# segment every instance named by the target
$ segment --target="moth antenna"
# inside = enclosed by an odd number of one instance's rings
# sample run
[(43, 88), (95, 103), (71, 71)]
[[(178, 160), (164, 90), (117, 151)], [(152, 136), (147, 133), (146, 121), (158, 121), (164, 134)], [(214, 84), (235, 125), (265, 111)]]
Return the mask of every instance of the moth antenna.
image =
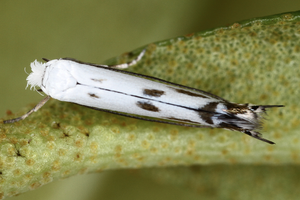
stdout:
[(51, 60), (44, 58), (43, 58), (41, 59), (47, 62)]
[(259, 112), (263, 112), (261, 111), (266, 112), (266, 109), (270, 108), (279, 107), (284, 107), (284, 105), (251, 105), (253, 106), (249, 106), (251, 110), (252, 109), (254, 111)]

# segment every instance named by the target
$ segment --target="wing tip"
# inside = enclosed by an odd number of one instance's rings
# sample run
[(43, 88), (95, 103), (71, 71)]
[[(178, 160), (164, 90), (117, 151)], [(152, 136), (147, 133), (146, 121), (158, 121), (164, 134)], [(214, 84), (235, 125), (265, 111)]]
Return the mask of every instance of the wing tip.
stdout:
[(244, 130), (244, 133), (252, 137), (267, 143), (271, 144), (275, 144), (274, 142), (261, 137), (262, 135), (261, 133), (253, 131), (246, 130), (245, 132)]

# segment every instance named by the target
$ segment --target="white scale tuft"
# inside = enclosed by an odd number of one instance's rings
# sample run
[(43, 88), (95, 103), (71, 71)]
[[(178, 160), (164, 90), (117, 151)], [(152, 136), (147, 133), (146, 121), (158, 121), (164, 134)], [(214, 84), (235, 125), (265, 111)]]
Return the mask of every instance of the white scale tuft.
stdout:
[(26, 80), (27, 80), (27, 84), (26, 89), (29, 85), (30, 86), (30, 90), (34, 89), (35, 91), (36, 89), (36, 87), (41, 87), (42, 83), (42, 79), (43, 79), (46, 67), (46, 65), (45, 63), (41, 63), (36, 60), (30, 64), (32, 72), (29, 75)]

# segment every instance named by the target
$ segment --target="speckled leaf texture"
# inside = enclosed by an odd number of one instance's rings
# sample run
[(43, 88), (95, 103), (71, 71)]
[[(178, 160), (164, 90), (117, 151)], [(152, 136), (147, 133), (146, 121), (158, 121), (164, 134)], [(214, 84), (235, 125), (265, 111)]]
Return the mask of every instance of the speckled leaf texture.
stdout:
[[(265, 143), (238, 132), (220, 129), (190, 128), (143, 121), (101, 112), (69, 103), (52, 99), (41, 109), (23, 121), (12, 124), (0, 124), (0, 198), (16, 195), (39, 187), (52, 181), (78, 174), (97, 172), (110, 169), (158, 167), (162, 168), (140, 170), (139, 172), (150, 177), (156, 177), (162, 182), (168, 182), (202, 192), (208, 196), (212, 193), (220, 192), (220, 197), (228, 198), (241, 193), (229, 194), (219, 184), (223, 178), (233, 180), (227, 187), (239, 187), (239, 177), (248, 173), (242, 180), (251, 180), (253, 185), (249, 186), (258, 189), (261, 175), (268, 173), (276, 183), (280, 170), (273, 169), (275, 165), (291, 164), (295, 165), (299, 163), (299, 130), (300, 126), (298, 100), (299, 102), (300, 52), (300, 12), (293, 12), (239, 22), (228, 26), (150, 44), (129, 53), (124, 54), (103, 64), (114, 64), (127, 62), (135, 58), (145, 47), (147, 50), (145, 56), (136, 66), (130, 67), (130, 71), (157, 77), (173, 82), (210, 92), (233, 102), (272, 105), (277, 103), (286, 107), (269, 109), (264, 121), (262, 132), (264, 137), (275, 142), (275, 146)], [(5, 119), (16, 117), (23, 114), (36, 104), (32, 104), (18, 113), (7, 115)], [(289, 172), (291, 177), (299, 176), (296, 171), (285, 167)], [(208, 169), (201, 170), (203, 166), (212, 166)], [(188, 166), (177, 168), (173, 166)], [(293, 178), (294, 184), (298, 181)]]

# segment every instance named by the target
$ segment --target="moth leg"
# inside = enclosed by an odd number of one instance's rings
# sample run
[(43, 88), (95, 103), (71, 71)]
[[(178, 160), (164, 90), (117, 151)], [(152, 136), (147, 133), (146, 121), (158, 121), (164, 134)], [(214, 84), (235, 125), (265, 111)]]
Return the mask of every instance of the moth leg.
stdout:
[(13, 123), (17, 122), (26, 118), (31, 114), (34, 112), (35, 112), (41, 108), (41, 107), (52, 97), (48, 96), (41, 101), (32, 109), (25, 114), (20, 117), (13, 119), (3, 121), (4, 124)]
[(125, 69), (133, 65), (137, 64), (137, 62), (141, 60), (141, 59), (144, 55), (146, 51), (146, 49), (144, 49), (137, 57), (137, 58), (127, 63), (125, 63), (117, 65), (114, 65), (106, 66), (110, 68)]

